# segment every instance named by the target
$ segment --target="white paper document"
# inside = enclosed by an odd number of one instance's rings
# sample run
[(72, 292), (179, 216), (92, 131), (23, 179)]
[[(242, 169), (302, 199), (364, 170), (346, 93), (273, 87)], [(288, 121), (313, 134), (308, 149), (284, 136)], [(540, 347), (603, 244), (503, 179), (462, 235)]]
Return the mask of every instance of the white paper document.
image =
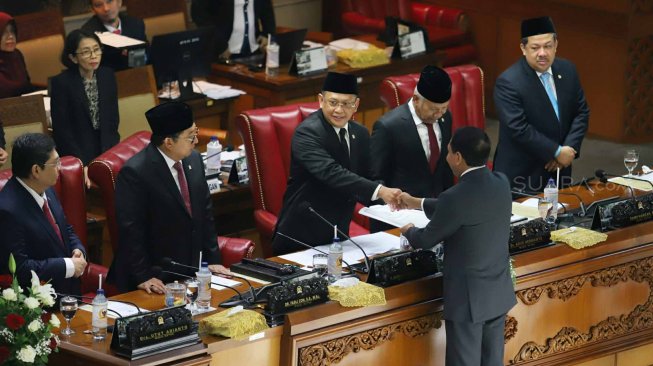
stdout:
[[(119, 317), (116, 313), (121, 314), (122, 317), (126, 317), (138, 314), (138, 310), (135, 306), (128, 304), (123, 303), (110, 300), (108, 302), (108, 309), (111, 310), (107, 312), (107, 317), (114, 319)], [(85, 311), (92, 312), (92, 305), (88, 304), (83, 305), (78, 308)], [(140, 309), (141, 313), (146, 313), (150, 311), (141, 307)], [(114, 311), (117, 313), (112, 312)]]
[(365, 50), (369, 48), (370, 44), (366, 42), (361, 41), (349, 38), (344, 38), (342, 39), (336, 40), (329, 43), (330, 46), (337, 50), (351, 49), (358, 50)]
[(359, 212), (360, 214), (397, 227), (401, 227), (411, 223), (420, 228), (424, 228), (428, 224), (429, 220), (422, 210), (405, 210), (391, 211), (389, 205), (374, 205), (369, 207), (363, 207)]
[(232, 88), (229, 86), (225, 86), (200, 80), (193, 82), (193, 92), (203, 94), (212, 99), (224, 99), (238, 96), (246, 93), (241, 90)]
[[(629, 179), (627, 176), (610, 178), (609, 181), (617, 184), (631, 187), (631, 188), (647, 192), (653, 190), (653, 186), (647, 182), (653, 183), (653, 173), (643, 174), (644, 175), (635, 176), (636, 179)], [(643, 180), (648, 182), (641, 181)]]
[[(399, 237), (385, 232), (376, 233), (358, 236), (353, 238), (365, 251), (369, 257), (399, 249)], [(321, 253), (317, 250), (328, 253), (330, 244), (316, 247), (319, 250), (311, 249), (279, 256), (282, 258), (299, 264), (304, 267), (312, 266), (313, 255)], [(343, 241), (343, 260), (352, 265), (364, 260), (364, 255), (361, 250), (349, 241)]]
[(111, 33), (113, 32), (97, 32), (98, 37), (103, 45), (107, 45), (116, 48), (121, 48), (146, 44), (143, 41), (122, 35)]
[(211, 278), (211, 288), (217, 290), (222, 290), (226, 288), (227, 287), (222, 286), (218, 286), (220, 285), (224, 285), (232, 287), (235, 287), (241, 285), (241, 282), (225, 278), (220, 276), (212, 275)]

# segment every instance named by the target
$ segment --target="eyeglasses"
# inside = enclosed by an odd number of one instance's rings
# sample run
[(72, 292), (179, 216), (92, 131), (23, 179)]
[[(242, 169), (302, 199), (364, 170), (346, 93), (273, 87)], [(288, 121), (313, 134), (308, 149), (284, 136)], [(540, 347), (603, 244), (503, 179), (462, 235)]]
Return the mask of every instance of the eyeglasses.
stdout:
[(49, 166), (53, 166), (59, 169), (63, 166), (62, 165), (60, 158), (58, 158), (53, 162), (47, 162), (42, 165)]
[(94, 54), (98, 56), (102, 55), (103, 51), (102, 48), (98, 47), (97, 48), (89, 49), (85, 49), (80, 52), (77, 52), (76, 54), (81, 56), (84, 58), (89, 58)]
[(199, 132), (199, 128), (196, 128), (195, 130), (195, 134), (182, 139), (186, 140), (191, 143), (191, 144), (195, 142), (196, 139), (198, 139)]
[(328, 106), (334, 109), (335, 109), (339, 106), (343, 108), (344, 109), (355, 109), (356, 107), (356, 102), (340, 102), (336, 100), (330, 99), (327, 102)]

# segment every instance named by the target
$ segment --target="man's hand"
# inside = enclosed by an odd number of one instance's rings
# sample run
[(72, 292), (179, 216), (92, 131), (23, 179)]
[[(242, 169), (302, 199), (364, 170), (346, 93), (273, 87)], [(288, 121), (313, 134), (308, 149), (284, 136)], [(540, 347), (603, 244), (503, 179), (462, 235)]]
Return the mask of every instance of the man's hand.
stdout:
[(257, 37), (257, 42), (262, 52), (264, 52), (265, 51), (267, 47), (268, 41), (267, 37), (261, 35)]
[(421, 210), (421, 205), (422, 199), (411, 196), (408, 192), (403, 192), (400, 196), (400, 200), (401, 202), (400, 207), (403, 209), (416, 209)]
[(153, 293), (153, 292), (157, 294), (164, 294), (165, 292), (165, 286), (161, 280), (155, 277), (152, 278), (138, 285), (137, 288), (145, 291), (149, 294)]
[(545, 165), (545, 169), (550, 172), (552, 172), (559, 168), (563, 168), (562, 167), (555, 159), (552, 159)]
[(84, 166), (83, 170), (84, 176), (84, 184), (87, 189), (90, 189), (91, 187), (91, 181), (88, 176), (88, 166)]
[(385, 203), (389, 205), (393, 211), (399, 209), (401, 204), (400, 197), (402, 190), (395, 188), (389, 188), (382, 185), (378, 193), (378, 197), (382, 199)]
[(231, 53), (229, 49), (226, 49), (223, 53), (219, 55), (219, 58), (222, 59), (229, 59), (231, 55)]
[(84, 273), (87, 263), (83, 256), (81, 255), (77, 255), (79, 256), (72, 255), (71, 259), (74, 265), (75, 272), (74, 273), (74, 278), (78, 278)]
[(569, 146), (563, 146), (561, 149), (560, 153), (556, 159), (556, 160), (561, 166), (565, 168), (571, 165), (572, 162), (576, 156), (576, 150)]
[(414, 227), (414, 224), (410, 223), (411, 224), (404, 225), (404, 226), (400, 228), (401, 233), (404, 234), (409, 230), (409, 229)]
[(213, 273), (219, 274), (227, 276), (231, 276), (231, 272), (228, 269), (221, 265), (215, 264), (208, 266), (210, 272), (211, 271)]
[(0, 148), (0, 167), (4, 164), (5, 164), (8, 158), (8, 153), (2, 148)]

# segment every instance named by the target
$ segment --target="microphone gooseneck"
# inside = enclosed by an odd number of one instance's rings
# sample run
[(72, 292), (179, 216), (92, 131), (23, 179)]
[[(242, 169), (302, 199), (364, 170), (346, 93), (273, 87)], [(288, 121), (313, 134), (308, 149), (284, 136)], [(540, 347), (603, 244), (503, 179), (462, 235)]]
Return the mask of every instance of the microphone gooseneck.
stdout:
[[(599, 178), (600, 182), (606, 184), (608, 181), (608, 176), (613, 177), (620, 177), (622, 176), (611, 174), (606, 172), (602, 169), (597, 169), (595, 172), (596, 177)], [(636, 197), (635, 191), (634, 190), (630, 185), (626, 185), (626, 187), (630, 190), (631, 196), (632, 197)], [(639, 180), (637, 179), (631, 178), (634, 180)], [(651, 183), (647, 181), (649, 184)]]
[(364, 249), (349, 236), (342, 231), (316, 211), (310, 206), (307, 206), (308, 210), (319, 218), (331, 227), (336, 227), (337, 232), (344, 237), (353, 244), (360, 249), (364, 256), (365, 266), (365, 273), (370, 273), (370, 268), (369, 259)]
[[(322, 254), (324, 254), (328, 256), (328, 253), (322, 250), (316, 248), (312, 246), (297, 239), (291, 237), (281, 232), (277, 231), (276, 234), (288, 239), (309, 249), (315, 250), (316, 251)], [(343, 259), (343, 263), (350, 269), (351, 273), (354, 273), (353, 267)]]

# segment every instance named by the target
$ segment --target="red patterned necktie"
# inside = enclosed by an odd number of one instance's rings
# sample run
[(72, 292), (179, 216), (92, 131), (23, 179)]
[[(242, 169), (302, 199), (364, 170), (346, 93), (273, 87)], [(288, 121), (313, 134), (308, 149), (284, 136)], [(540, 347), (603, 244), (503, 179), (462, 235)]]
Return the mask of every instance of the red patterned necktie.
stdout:
[(178, 178), (180, 189), (181, 194), (188, 213), (192, 216), (192, 211), (191, 207), (189, 191), (184, 171), (179, 161), (173, 165), (178, 174)]
[(115, 34), (121, 35), (119, 34), (121, 34), (121, 30), (120, 29), (116, 29), (112, 32)]
[(427, 128), (428, 132), (429, 140), (429, 147), (430, 151), (429, 166), (432, 174), (436, 169), (437, 165), (440, 155), (440, 151), (435, 133), (433, 128), (434, 128), (433, 124), (425, 124)]
[(45, 199), (42, 208), (44, 214), (47, 220), (50, 224), (60, 240), (60, 244), (63, 245), (63, 240), (61, 232), (50, 210), (47, 199)]

